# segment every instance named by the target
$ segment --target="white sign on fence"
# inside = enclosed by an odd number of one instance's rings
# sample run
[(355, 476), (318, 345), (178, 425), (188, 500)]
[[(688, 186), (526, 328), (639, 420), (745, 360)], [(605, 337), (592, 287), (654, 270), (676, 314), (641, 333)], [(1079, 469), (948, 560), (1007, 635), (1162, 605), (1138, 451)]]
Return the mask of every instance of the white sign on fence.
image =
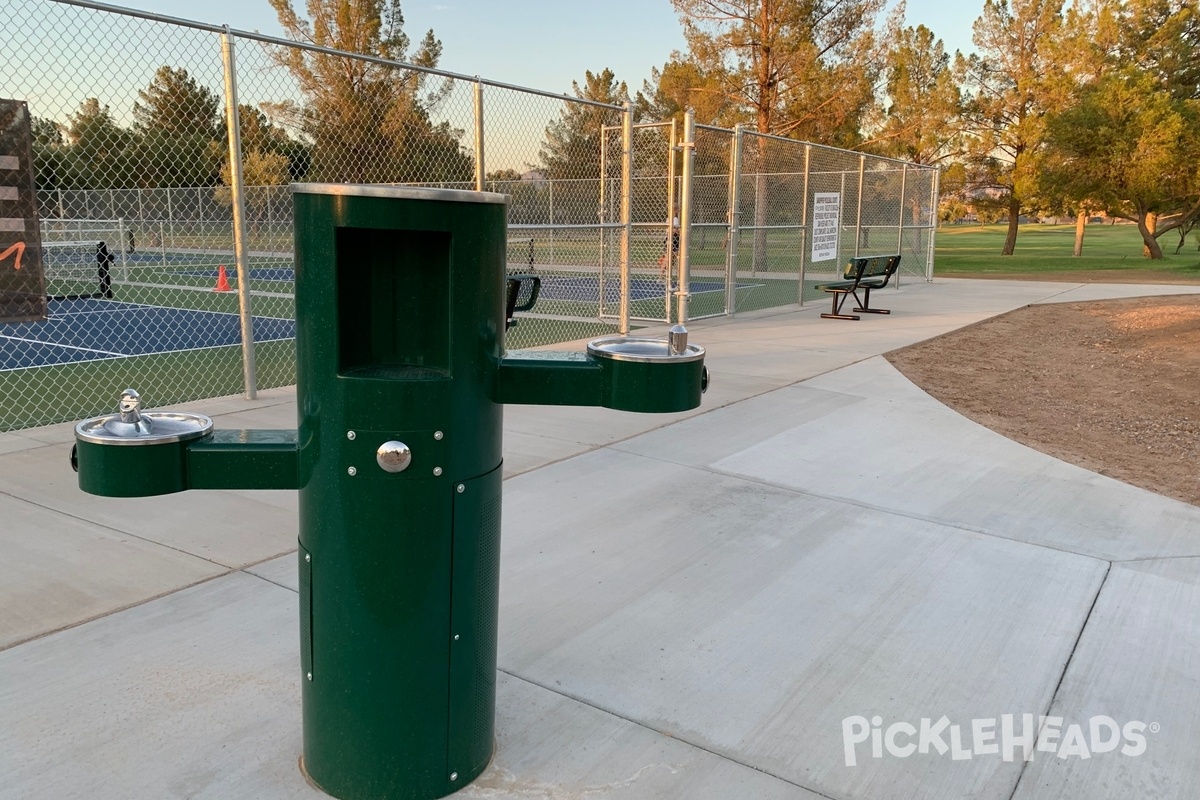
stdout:
[(816, 262), (838, 259), (839, 239), (840, 193), (815, 193), (812, 234), (812, 246), (811, 261)]

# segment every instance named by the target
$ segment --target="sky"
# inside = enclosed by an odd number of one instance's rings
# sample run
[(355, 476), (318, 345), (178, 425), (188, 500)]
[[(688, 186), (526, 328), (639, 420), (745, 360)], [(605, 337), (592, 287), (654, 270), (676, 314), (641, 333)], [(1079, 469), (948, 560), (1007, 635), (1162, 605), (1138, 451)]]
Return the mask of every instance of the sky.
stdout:
[[(444, 46), (439, 66), (446, 71), (571, 96), (573, 81), (583, 82), (585, 72), (611, 68), (632, 94), (642, 89), (644, 79), (685, 46), (680, 23), (668, 0), (402, 0), (406, 34), (417, 43), (431, 27)], [(115, 15), (103, 15), (44, 0), (0, 0), (0, 21), (26, 33), (0, 43), (0, 56), (19, 67), (5, 77), (11, 93), (28, 101), (33, 115), (66, 122), (88, 96), (99, 98), (120, 125), (130, 126), (137, 92), (152, 81), (155, 69), (165, 63), (184, 69), (213, 92), (221, 94), (223, 79), (216, 37), (210, 33), (154, 25)], [(523, 168), (538, 161), (538, 148), (547, 126), (559, 117), (564, 106), (554, 100), (489, 89), (485, 94), (489, 168)], [(283, 33), (267, 0), (118, 0), (112, 4), (159, 14), (282, 37)], [(239, 102), (257, 106), (299, 96), (287, 72), (262, 68), (271, 62), (263, 47), (238, 45)], [(971, 25), (978, 11), (938, 5), (946, 0), (909, 0), (907, 23), (926, 25), (945, 41), (948, 51), (970, 47)], [(470, 85), (458, 82), (436, 112), (456, 130), (469, 131), (474, 121)], [(56, 38), (52, 47), (42, 40), (48, 35)], [(306, 0), (292, 0), (302, 9)]]
[[(597, 72), (610, 67), (632, 92), (639, 90), (653, 67), (659, 67), (685, 45), (680, 24), (668, 0), (404, 0), (405, 32), (416, 42), (431, 27), (444, 46), (440, 67), (449, 71), (554, 92), (570, 93), (572, 80), (582, 81), (585, 71)], [(267, 0), (111, 0), (112, 4), (275, 35), (283, 35)], [(971, 49), (971, 25), (983, 6), (942, 0), (907, 0), (907, 24), (923, 24), (944, 40), (948, 52)], [(305, 0), (293, 0), (299, 11)]]

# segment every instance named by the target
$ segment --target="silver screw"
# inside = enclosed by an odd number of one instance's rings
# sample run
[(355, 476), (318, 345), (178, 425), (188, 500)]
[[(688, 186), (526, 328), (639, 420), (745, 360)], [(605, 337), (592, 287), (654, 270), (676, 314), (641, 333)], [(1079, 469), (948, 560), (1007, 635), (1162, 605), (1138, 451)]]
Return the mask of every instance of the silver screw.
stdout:
[(440, 467), (435, 467), (433, 470), (433, 475), (436, 476), (441, 476), (443, 472), (442, 468)]
[(356, 439), (356, 432), (352, 430), (348, 430), (346, 436), (347, 434), (347, 439), (352, 441)]
[(460, 636), (456, 634), (453, 638), (456, 642), (457, 641), (460, 639)]
[(354, 466), (350, 466), (347, 470), (348, 475), (353, 476), (355, 476), (357, 472), (356, 468)]
[(463, 493), (465, 490), (465, 485), (463, 484), (458, 484), (456, 488), (458, 493)]
[(434, 439), (439, 441), (442, 440), (444, 435), (442, 431), (438, 430), (440, 431), (435, 431), (434, 435)]
[(310, 554), (306, 554), (305, 558), (306, 562), (310, 562), (311, 560), (311, 556)]
[(311, 672), (308, 672), (307, 675), (307, 680), (312, 681), (312, 679), (313, 677)]
[(450, 780), (452, 781), (456, 781), (458, 777), (458, 773), (456, 772), (452, 772), (450, 776)]

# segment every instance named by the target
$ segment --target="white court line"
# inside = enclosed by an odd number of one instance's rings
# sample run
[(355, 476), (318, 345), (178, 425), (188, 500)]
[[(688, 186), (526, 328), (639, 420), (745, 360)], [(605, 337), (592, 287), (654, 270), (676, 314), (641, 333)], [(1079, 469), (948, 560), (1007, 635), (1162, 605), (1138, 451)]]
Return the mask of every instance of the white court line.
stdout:
[(127, 356), (128, 354), (89, 348), (34, 339), (5, 335), (0, 335), (0, 339), (50, 346), (113, 357), (120, 357)]
[[(212, 345), (195, 348), (185, 348), (176, 350), (162, 351), (157, 351), (137, 354), (137, 357), (188, 353), (206, 350), (214, 350), (233, 347), (241, 348), (241, 341), (232, 343), (220, 345)], [(282, 337), (271, 339), (255, 339), (255, 344), (282, 341), (294, 341), (296, 337)]]
[(77, 364), (86, 364), (93, 363), (97, 361), (112, 360), (135, 358), (137, 356), (133, 356), (122, 354), (117, 354), (112, 356), (104, 356), (92, 358), (82, 358), (78, 360), (38, 364), (26, 366), (17, 366), (4, 368), (0, 368), (0, 373), (39, 369), (62, 367), (66, 367)]
[(137, 306), (110, 309), (64, 312), (49, 315), (50, 319), (65, 320), (78, 317), (85, 317), (100, 314), (114, 314), (127, 311), (137, 310)]
[(120, 311), (132, 310), (140, 307), (134, 304), (121, 303), (120, 307), (114, 308), (71, 311), (65, 311), (50, 315), (52, 319), (63, 319), (78, 316), (85, 316), (98, 313), (113, 313)]
[[(164, 351), (155, 351), (143, 353), (131, 354), (111, 353), (108, 358), (128, 359), (153, 356), (180, 354), (242, 346), (240, 342), (230, 344), (205, 346), (203, 347)], [(0, 369), (0, 373), (10, 371), (62, 367), (97, 360), (107, 360), (105, 359), (86, 359), (86, 360), (13, 367)], [(294, 341), (294, 337), (284, 337), (276, 339), (256, 339), (254, 343), (261, 343), (281, 341)], [(42, 344), (50, 344), (36, 340), (27, 340)], [(86, 348), (70, 348), (87, 351)], [(55, 345), (62, 347), (71, 347), (66, 345)], [(104, 353), (104, 351), (90, 351), (98, 353)], [(0, 337), (1, 338), (16, 338), (14, 337)]]

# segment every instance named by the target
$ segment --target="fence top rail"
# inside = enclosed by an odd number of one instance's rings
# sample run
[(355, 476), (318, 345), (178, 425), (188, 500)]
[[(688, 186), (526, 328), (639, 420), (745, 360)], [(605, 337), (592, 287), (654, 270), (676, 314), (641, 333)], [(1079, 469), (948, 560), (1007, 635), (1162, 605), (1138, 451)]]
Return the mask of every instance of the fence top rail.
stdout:
[(297, 48), (320, 54), (347, 58), (410, 70), (438, 76), (562, 100), (609, 109), (624, 110), (625, 107), (517, 85), (384, 58), (334, 49), (254, 32), (177, 17), (149, 12), (88, 0), (52, 0), (53, 2), (183, 27), (232, 36), (278, 46)]
[[(830, 151), (849, 154), (876, 160), (889, 162), (916, 170), (937, 170), (933, 165), (924, 165), (862, 151), (850, 150), (777, 135), (761, 133), (744, 127), (740, 130), (744, 136), (749, 136), (792, 144), (819, 148)], [(694, 128), (730, 135), (736, 134), (737, 130), (697, 123)]]
[[(510, 230), (518, 229), (523, 230), (546, 230), (550, 231), (565, 230), (623, 229), (625, 227), (622, 222), (608, 223), (541, 224), (533, 223), (511, 223), (506, 227)], [(654, 223), (660, 225), (665, 223)]]
[[(670, 120), (660, 121), (635, 123), (631, 126), (634, 130), (658, 128), (669, 128), (672, 123)], [(623, 130), (623, 125), (604, 125), (601, 132), (619, 132)]]

